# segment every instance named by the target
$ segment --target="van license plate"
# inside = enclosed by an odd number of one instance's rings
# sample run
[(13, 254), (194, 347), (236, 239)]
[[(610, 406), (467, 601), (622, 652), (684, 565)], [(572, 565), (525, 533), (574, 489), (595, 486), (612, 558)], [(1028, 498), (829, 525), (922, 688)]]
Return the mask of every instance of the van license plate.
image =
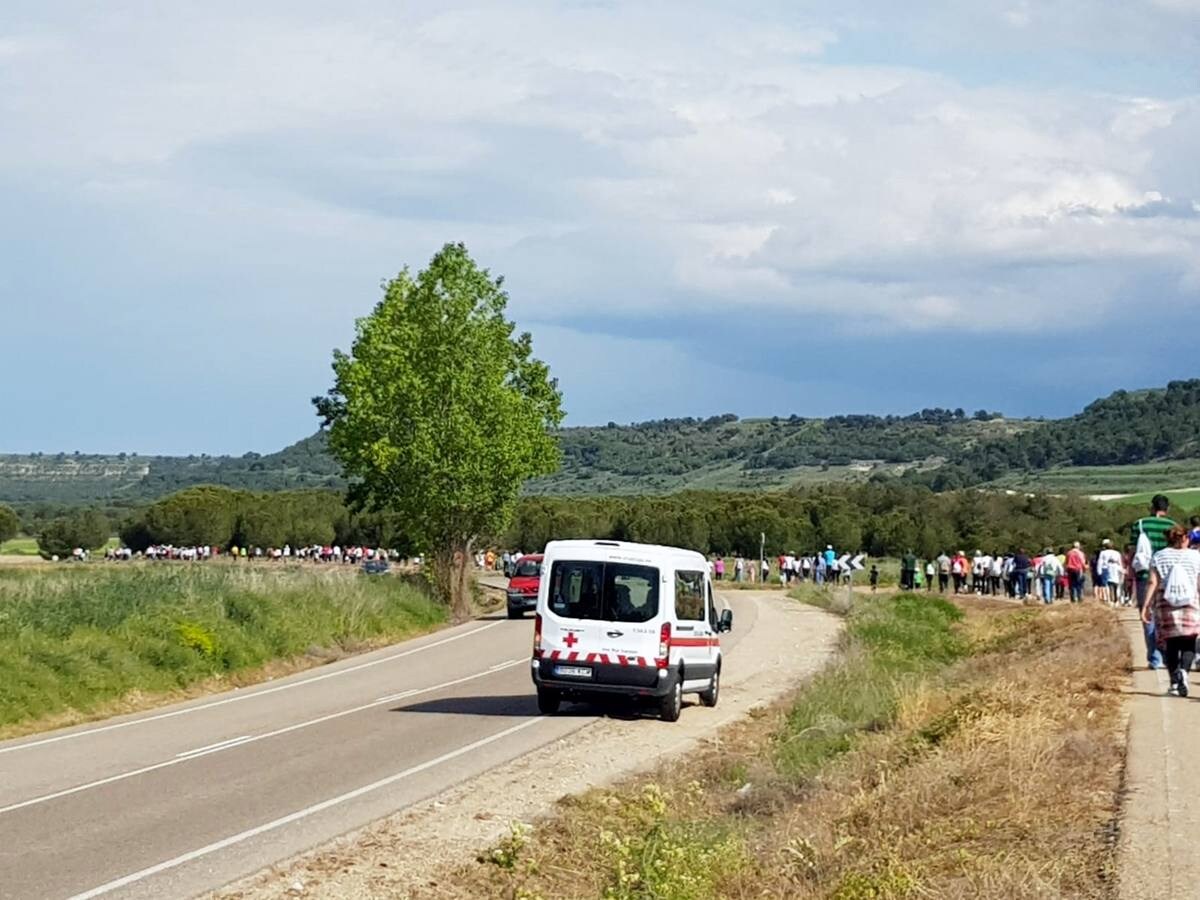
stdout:
[(592, 669), (584, 667), (560, 666), (556, 666), (554, 670), (556, 676), (583, 678), (592, 678)]

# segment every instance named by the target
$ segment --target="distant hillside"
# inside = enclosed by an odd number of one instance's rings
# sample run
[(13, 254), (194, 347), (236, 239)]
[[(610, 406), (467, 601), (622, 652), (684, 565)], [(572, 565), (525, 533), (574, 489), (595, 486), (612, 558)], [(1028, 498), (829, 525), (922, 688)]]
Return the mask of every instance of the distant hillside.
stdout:
[(702, 419), (668, 419), (621, 426), (566, 428), (562, 433), (563, 467), (557, 474), (527, 484), (529, 494), (614, 494), (662, 493), (686, 489), (750, 490), (804, 483), (865, 480), (875, 474), (895, 474), (935, 468), (984, 441), (997, 440), (1033, 427), (1033, 423), (1006, 419), (980, 412), (970, 419), (961, 411), (934, 409), (907, 416), (842, 416), (825, 419), (783, 418), (739, 420), (731, 415)]
[[(732, 415), (565, 429), (559, 434), (564, 458), (561, 472), (525, 485), (530, 495), (657, 494), (689, 489), (750, 490), (834, 481), (863, 481), (876, 476), (896, 476), (940, 490), (981, 485), (1057, 492), (1112, 493), (1200, 486), (1200, 380), (1173, 382), (1164, 389), (1116, 392), (1069, 418), (1049, 421), (1012, 420), (982, 411), (970, 417), (961, 410), (929, 409), (907, 416), (841, 416), (824, 419), (782, 418), (741, 420)], [(339, 468), (327, 452), (324, 435), (317, 434), (270, 455), (164, 457), (65, 455), (0, 456), (0, 501), (29, 506), (35, 503), (133, 505), (200, 483), (258, 491), (343, 486)]]
[(1122, 489), (1136, 482), (1146, 489), (1195, 486), (1197, 481), (1186, 484), (1163, 483), (1160, 479), (1195, 479), (1197, 467), (1178, 462), (1200, 458), (1200, 379), (1170, 382), (1165, 389), (1118, 391), (1089, 405), (1079, 414), (970, 448), (938, 470), (921, 476), (939, 490), (989, 483), (1012, 487), (1056, 484), (1094, 492)]
[(200, 484), (217, 484), (238, 488), (267, 491), (296, 488), (335, 487), (342, 485), (339, 467), (326, 451), (324, 435), (316, 434), (272, 455), (249, 453), (239, 457), (202, 455), (185, 457), (121, 455), (116, 456), (71, 454), (0, 455), (0, 501), (19, 504), (48, 503), (61, 505), (135, 503), (156, 498), (188, 486)]
[[(625, 425), (567, 428), (560, 435), (565, 465), (559, 473), (527, 484), (529, 494), (663, 493), (688, 488), (743, 490), (810, 482), (861, 481), (878, 472), (900, 474), (912, 469), (934, 467), (983, 441), (1002, 438), (1031, 427), (1031, 423), (1011, 421), (981, 413), (969, 419), (963, 412), (935, 409), (903, 417), (847, 416), (827, 419), (777, 418), (766, 420), (738, 420), (736, 416), (671, 419)], [(324, 436), (318, 433), (272, 455), (163, 457), (72, 455), (0, 456), (0, 502), (74, 504), (96, 503), (130, 505), (197, 484), (216, 484), (251, 490), (343, 486), (337, 465), (328, 454)]]

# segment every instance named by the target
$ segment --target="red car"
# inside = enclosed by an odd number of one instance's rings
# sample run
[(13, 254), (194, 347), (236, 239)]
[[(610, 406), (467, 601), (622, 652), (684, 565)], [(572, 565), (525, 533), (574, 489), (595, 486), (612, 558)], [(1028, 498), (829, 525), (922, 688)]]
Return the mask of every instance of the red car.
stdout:
[(521, 556), (516, 563), (507, 590), (507, 612), (509, 619), (523, 618), (525, 611), (535, 610), (542, 566), (543, 556), (539, 554)]

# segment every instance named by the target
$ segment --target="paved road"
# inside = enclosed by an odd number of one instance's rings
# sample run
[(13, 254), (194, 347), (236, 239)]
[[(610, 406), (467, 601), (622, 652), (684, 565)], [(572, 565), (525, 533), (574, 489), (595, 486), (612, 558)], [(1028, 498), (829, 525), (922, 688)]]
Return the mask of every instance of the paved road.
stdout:
[[(533, 624), (500, 618), (473, 623), (268, 684), (137, 715), (0, 744), (0, 898), (186, 897), (214, 888), (421, 799), (584, 727), (596, 713), (588, 707), (568, 707), (566, 716), (538, 717), (527, 670)], [(735, 675), (737, 642), (755, 626), (758, 601), (732, 593), (723, 596), (735, 611), (735, 631), (723, 642)]]
[(1186, 699), (1166, 694), (1169, 681), (1166, 670), (1148, 670), (1142, 628), (1135, 609), (1123, 609), (1119, 612), (1126, 627), (1131, 653), (1132, 675), (1127, 698), (1129, 714), (1127, 759), (1118, 850), (1117, 895), (1122, 900), (1157, 900), (1200, 896), (1200, 860), (1194, 851), (1195, 836), (1200, 832), (1200, 808), (1195, 799), (1195, 757), (1200, 738), (1200, 672), (1191, 673), (1191, 695)]

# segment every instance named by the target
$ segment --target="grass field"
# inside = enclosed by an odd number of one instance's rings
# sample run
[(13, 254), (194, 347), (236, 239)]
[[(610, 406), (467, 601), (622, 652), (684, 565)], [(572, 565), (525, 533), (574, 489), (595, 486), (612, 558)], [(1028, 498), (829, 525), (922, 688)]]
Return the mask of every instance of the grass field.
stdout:
[(1069, 467), (1007, 476), (992, 485), (999, 488), (1052, 493), (1078, 493), (1091, 495), (1152, 493), (1172, 489), (1188, 489), (1200, 486), (1200, 458), (1137, 465), (1086, 467)]
[(12, 540), (0, 543), (0, 556), (4, 555), (21, 556), (34, 556), (38, 555), (37, 541), (33, 538), (27, 537), (19, 537)]
[(311, 664), (432, 629), (445, 621), (444, 610), (415, 588), (392, 576), (371, 577), (338, 569), (288, 567), (268, 570), (216, 564), (130, 564), (0, 569), (0, 736), (31, 729), (30, 723), (64, 724), (115, 711), (132, 696), (171, 695), (208, 680), (240, 676), (277, 661), (302, 659)]
[(1193, 489), (1183, 490), (1154, 490), (1105, 500), (1106, 503), (1125, 506), (1147, 507), (1153, 496), (1159, 493), (1165, 494), (1171, 501), (1172, 507), (1178, 510), (1196, 510), (1200, 505), (1200, 490)]
[[(532, 829), (514, 825), (511, 836), (437, 884), (437, 897), (508, 896), (522, 897), (601, 896), (623, 900), (777, 897), (844, 900), (932, 897), (1000, 899), (1045, 897), (1110, 898), (1113, 884), (1113, 827), (1118, 806), (1123, 748), (1121, 693), (1128, 650), (1116, 616), (1097, 606), (1034, 610), (971, 601), (959, 606), (938, 598), (900, 596), (858, 599), (848, 610), (842, 657), (780, 704), (751, 716), (647, 776), (561, 801), (556, 815)], [(827, 607), (843, 594), (804, 588), (796, 595)]]

